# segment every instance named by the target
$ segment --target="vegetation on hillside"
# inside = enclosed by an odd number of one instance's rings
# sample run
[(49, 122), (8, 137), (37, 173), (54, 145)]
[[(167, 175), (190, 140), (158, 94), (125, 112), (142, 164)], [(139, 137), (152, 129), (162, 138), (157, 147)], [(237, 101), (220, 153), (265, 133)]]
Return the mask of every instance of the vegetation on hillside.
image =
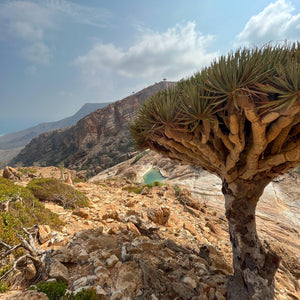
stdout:
[(65, 208), (69, 208), (82, 207), (88, 206), (88, 198), (84, 194), (79, 191), (75, 190), (74, 188), (69, 185), (62, 183), (60, 180), (52, 178), (42, 178), (33, 180), (28, 184), (27, 188), (32, 191), (33, 195), (41, 201), (52, 201), (57, 203), (61, 205)]
[(46, 224), (55, 229), (60, 229), (64, 223), (59, 220), (57, 215), (44, 207), (29, 189), (14, 184), (14, 183), (7, 179), (0, 177), (0, 204), (2, 208), (0, 212), (0, 240), (1, 240), (8, 244), (17, 244), (20, 240), (17, 234), (23, 234), (22, 227), (28, 228), (36, 224)]

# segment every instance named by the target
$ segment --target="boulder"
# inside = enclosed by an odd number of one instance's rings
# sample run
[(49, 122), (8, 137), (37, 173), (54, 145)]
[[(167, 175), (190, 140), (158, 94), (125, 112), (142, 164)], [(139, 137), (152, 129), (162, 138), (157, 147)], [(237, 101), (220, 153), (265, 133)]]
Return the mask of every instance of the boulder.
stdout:
[(74, 210), (72, 214), (80, 217), (85, 219), (89, 219), (90, 217), (89, 212), (85, 209), (81, 208), (78, 208), (74, 209)]
[(201, 205), (199, 201), (194, 199), (191, 194), (191, 192), (184, 188), (177, 198), (182, 204), (186, 205), (199, 210), (201, 207)]
[(168, 222), (170, 215), (170, 208), (166, 207), (162, 207), (160, 208), (154, 208), (148, 209), (147, 214), (148, 218), (155, 223), (159, 224), (160, 225), (164, 225)]
[(43, 244), (52, 238), (51, 228), (47, 225), (39, 225), (38, 228), (38, 238), (40, 243)]
[(13, 180), (20, 180), (20, 175), (18, 171), (14, 168), (7, 166), (6, 166), (3, 171), (3, 175), (1, 175), (5, 178)]
[(50, 266), (49, 276), (58, 280), (60, 280), (66, 283), (68, 283), (69, 279), (69, 272), (67, 267), (58, 261), (54, 260)]

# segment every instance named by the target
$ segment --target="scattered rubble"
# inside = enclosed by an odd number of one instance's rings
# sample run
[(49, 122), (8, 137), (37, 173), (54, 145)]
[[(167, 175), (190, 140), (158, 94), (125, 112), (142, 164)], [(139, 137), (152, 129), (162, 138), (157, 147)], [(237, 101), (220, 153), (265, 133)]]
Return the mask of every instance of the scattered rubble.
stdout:
[[(58, 214), (67, 223), (61, 232), (54, 232), (45, 225), (39, 227), (37, 246), (50, 253), (52, 263), (50, 264), (49, 279), (63, 280), (71, 291), (76, 292), (93, 287), (103, 299), (166, 299), (221, 300), (226, 299), (227, 285), (233, 271), (232, 266), (231, 247), (226, 219), (220, 214), (200, 201), (193, 198), (188, 191), (176, 192), (175, 188), (170, 185), (155, 187), (141, 194), (130, 193), (123, 188), (133, 184), (127, 180), (107, 180), (97, 184), (83, 182), (75, 184), (75, 188), (85, 193), (90, 200), (89, 208), (74, 210), (64, 209), (57, 204), (46, 203), (47, 207)], [(267, 227), (261, 234), (263, 239), (283, 257), (280, 267), (276, 275), (275, 299), (281, 300), (290, 299), (300, 299), (299, 282), (300, 261), (296, 254), (299, 249), (299, 233), (287, 226), (289, 238), (294, 240), (294, 253), (282, 243), (268, 237)], [(24, 292), (18, 294), (14, 289), (26, 289), (30, 284), (35, 282), (35, 271), (32, 264), (27, 264), (26, 268), (16, 271), (27, 278), (21, 285), (12, 285), (13, 291), (0, 295), (0, 299), (43, 299), (35, 291), (31, 298), (23, 298)]]

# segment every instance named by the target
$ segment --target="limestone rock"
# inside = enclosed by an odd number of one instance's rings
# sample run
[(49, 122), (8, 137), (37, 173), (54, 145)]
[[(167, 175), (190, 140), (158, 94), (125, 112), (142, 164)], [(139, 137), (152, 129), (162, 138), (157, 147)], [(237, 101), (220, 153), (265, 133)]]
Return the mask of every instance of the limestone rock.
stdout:
[(6, 166), (3, 171), (3, 175), (1, 175), (5, 178), (13, 180), (18, 180), (20, 179), (20, 175), (18, 171), (14, 168), (7, 166)]
[(35, 278), (37, 274), (37, 271), (33, 263), (29, 263), (31, 264), (27, 264), (25, 268), (25, 278), (30, 281), (31, 280)]
[(153, 208), (148, 210), (147, 213), (149, 219), (153, 221), (153, 222), (161, 225), (165, 225), (168, 221), (170, 216), (170, 208), (166, 207), (162, 207), (160, 208)]
[(191, 194), (191, 192), (186, 189), (183, 189), (179, 196), (176, 198), (183, 204), (189, 206), (196, 209), (200, 209), (201, 208), (201, 204), (200, 204), (199, 200), (194, 199)]
[(58, 280), (61, 280), (67, 283), (69, 280), (69, 273), (68, 268), (58, 261), (54, 260), (50, 266), (49, 276)]
[(116, 284), (116, 289), (122, 291), (123, 297), (127, 297), (132, 299), (137, 294), (138, 290), (142, 288), (143, 284), (142, 272), (137, 263), (135, 262), (127, 262), (123, 264), (122, 264), (121, 268), (120, 268)]
[(11, 296), (11, 297), (9, 296), (2, 300), (5, 300), (42, 300), (49, 300), (49, 299), (46, 294), (32, 290), (27, 290), (29, 291), (24, 291), (20, 293), (17, 293)]
[(78, 208), (74, 209), (72, 214), (80, 217), (85, 219), (89, 219), (90, 217), (90, 216), (87, 210), (82, 208)]
[(38, 235), (39, 241), (42, 245), (43, 244), (48, 241), (52, 238), (51, 227), (50, 229), (49, 225), (39, 225), (38, 228)]

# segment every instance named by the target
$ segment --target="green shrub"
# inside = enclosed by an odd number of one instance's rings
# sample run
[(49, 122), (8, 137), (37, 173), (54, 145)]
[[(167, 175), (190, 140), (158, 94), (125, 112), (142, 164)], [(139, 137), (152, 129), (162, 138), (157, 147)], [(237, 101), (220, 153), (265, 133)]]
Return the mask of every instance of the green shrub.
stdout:
[(29, 182), (27, 188), (32, 191), (35, 197), (42, 201), (52, 201), (60, 204), (65, 208), (70, 208), (83, 207), (88, 206), (89, 199), (82, 193), (78, 191), (69, 185), (62, 183), (60, 180), (51, 178), (42, 178), (40, 179), (36, 179)]
[(127, 190), (125, 191), (132, 192), (138, 194), (140, 194), (145, 187), (149, 188), (150, 189), (154, 187), (155, 186), (162, 186), (167, 185), (158, 181), (156, 181), (149, 184), (144, 185), (140, 186), (131, 186), (123, 187), (122, 190)]
[(66, 293), (67, 287), (65, 283), (61, 281), (53, 282), (48, 282), (40, 281), (40, 282), (35, 285), (37, 286), (34, 286), (30, 287), (30, 290), (37, 290), (38, 292), (42, 292), (46, 294), (50, 300), (60, 300), (58, 299), (67, 300), (104, 300), (105, 298), (99, 295), (97, 295), (96, 291), (93, 289), (85, 289), (79, 292), (75, 295), (73, 294), (75, 293)]
[(128, 187), (123, 187), (122, 190), (125, 190), (129, 192), (129, 193), (133, 193), (140, 194), (142, 191), (144, 187), (145, 186), (141, 187), (131, 186), (126, 186)]
[(59, 219), (57, 215), (45, 208), (43, 204), (38, 201), (34, 196), (31, 191), (26, 188), (16, 185), (8, 179), (0, 178), (0, 203), (5, 201), (10, 200), (8, 208), (8, 211), (0, 211), (0, 238), (9, 244), (17, 244), (20, 240), (16, 234), (16, 233), (23, 234), (22, 227), (30, 227), (36, 224), (46, 224), (55, 229), (60, 229), (64, 223)]
[(58, 300), (62, 298), (65, 294), (67, 287), (65, 283), (61, 281), (53, 282), (49, 282), (39, 281), (41, 282), (37, 283), (35, 287), (31, 287), (30, 289), (33, 290), (37, 290), (38, 292), (42, 292), (46, 294), (50, 300)]
[(32, 168), (28, 168), (22, 167), (23, 168), (18, 168), (18, 172), (19, 172), (23, 175), (30, 173), (30, 174), (34, 174), (38, 171), (37, 170)]
[(9, 283), (6, 283), (0, 282), (0, 293), (4, 293), (8, 291), (9, 289)]
[(177, 195), (181, 195), (182, 191), (182, 189), (176, 184), (172, 186), (175, 191), (175, 192)]

